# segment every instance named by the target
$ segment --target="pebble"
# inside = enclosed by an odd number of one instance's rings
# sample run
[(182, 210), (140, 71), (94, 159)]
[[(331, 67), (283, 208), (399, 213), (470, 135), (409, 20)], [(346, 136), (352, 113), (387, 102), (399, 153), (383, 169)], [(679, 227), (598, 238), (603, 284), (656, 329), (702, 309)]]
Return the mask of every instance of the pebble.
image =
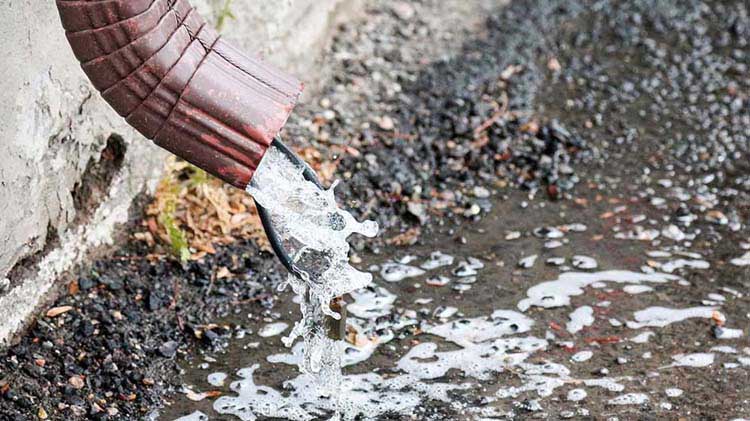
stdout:
[(491, 194), (491, 192), (487, 188), (480, 186), (475, 186), (472, 191), (473, 195), (477, 198), (482, 198), (480, 199), (489, 198)]
[(179, 345), (176, 341), (168, 341), (164, 343), (159, 347), (159, 352), (163, 357), (167, 358), (171, 358), (175, 356)]
[(395, 128), (395, 124), (392, 118), (388, 116), (384, 116), (377, 120), (377, 122), (378, 126), (382, 129), (387, 131), (391, 131)]
[(71, 376), (68, 382), (73, 388), (77, 389), (81, 389), (85, 386), (85, 382), (81, 376)]
[(673, 224), (662, 230), (661, 234), (665, 237), (673, 240), (678, 242), (682, 241), (686, 239), (685, 233), (680, 230), (677, 226)]
[(403, 1), (397, 1), (392, 4), (391, 9), (398, 18), (402, 20), (408, 21), (414, 18), (416, 11), (414, 7), (409, 2)]

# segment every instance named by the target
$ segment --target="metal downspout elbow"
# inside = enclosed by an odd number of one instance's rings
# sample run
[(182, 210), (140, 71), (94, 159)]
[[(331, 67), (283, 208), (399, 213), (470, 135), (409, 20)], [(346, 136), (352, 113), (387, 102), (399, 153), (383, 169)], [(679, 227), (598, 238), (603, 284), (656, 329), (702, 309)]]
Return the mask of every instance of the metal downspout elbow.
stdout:
[(298, 80), (257, 59), (247, 56), (224, 40), (186, 0), (56, 0), (66, 36), (85, 73), (107, 102), (139, 132), (162, 147), (238, 188), (245, 189), (265, 153), (287, 120), (304, 87)]

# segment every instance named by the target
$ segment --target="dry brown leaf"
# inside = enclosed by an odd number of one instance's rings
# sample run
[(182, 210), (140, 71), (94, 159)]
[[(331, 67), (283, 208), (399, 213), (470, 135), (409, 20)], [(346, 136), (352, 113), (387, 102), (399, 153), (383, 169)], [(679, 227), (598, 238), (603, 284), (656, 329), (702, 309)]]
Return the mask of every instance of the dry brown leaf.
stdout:
[(232, 276), (232, 274), (228, 268), (226, 267), (222, 267), (218, 270), (216, 275), (217, 279), (221, 279), (228, 278)]
[(68, 312), (74, 309), (72, 306), (61, 306), (59, 307), (54, 307), (47, 311), (46, 316), (46, 317), (50, 318), (54, 318), (60, 315)]
[(419, 237), (421, 233), (421, 229), (419, 227), (415, 227), (403, 233), (389, 239), (387, 242), (390, 245), (402, 246), (406, 246), (415, 244)]

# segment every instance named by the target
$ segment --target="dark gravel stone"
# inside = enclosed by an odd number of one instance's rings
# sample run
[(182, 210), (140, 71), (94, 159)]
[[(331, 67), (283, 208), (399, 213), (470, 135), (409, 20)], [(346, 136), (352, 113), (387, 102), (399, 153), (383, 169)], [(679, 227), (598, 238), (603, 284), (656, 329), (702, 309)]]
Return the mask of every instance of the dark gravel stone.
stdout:
[(168, 341), (159, 347), (159, 352), (163, 357), (167, 358), (171, 358), (175, 356), (179, 345), (176, 341)]

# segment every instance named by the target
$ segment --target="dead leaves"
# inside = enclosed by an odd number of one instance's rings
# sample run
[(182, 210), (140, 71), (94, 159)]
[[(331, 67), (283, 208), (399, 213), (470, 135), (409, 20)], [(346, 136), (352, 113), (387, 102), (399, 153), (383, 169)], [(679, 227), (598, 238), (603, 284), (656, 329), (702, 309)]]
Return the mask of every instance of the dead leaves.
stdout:
[(153, 246), (159, 243), (167, 245), (171, 248), (173, 254), (184, 260), (190, 259), (197, 260), (208, 254), (216, 253), (216, 245), (228, 244), (242, 238), (254, 239), (263, 249), (270, 250), (259, 220), (252, 197), (245, 192), (228, 185), (186, 162), (172, 158), (167, 166), (166, 174), (156, 191), (154, 199), (145, 212), (147, 216), (143, 224), (144, 231), (134, 234), (134, 238)]

